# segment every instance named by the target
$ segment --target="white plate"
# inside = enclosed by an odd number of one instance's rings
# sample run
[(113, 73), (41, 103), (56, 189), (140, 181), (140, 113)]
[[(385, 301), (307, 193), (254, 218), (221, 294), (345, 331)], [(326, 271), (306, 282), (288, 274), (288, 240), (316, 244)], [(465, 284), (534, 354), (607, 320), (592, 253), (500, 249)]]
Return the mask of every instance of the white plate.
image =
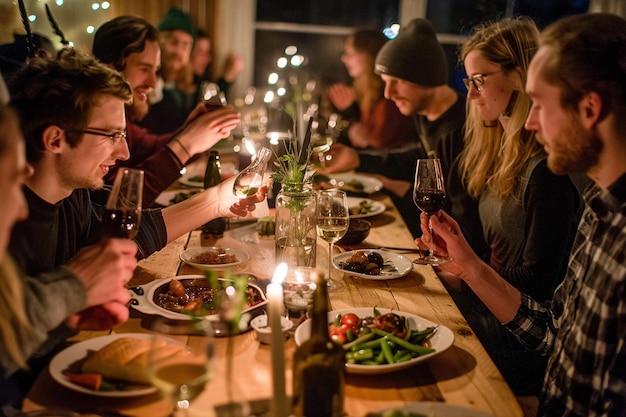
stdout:
[[(430, 339), (431, 347), (436, 350), (432, 353), (417, 357), (405, 362), (392, 364), (374, 365), (345, 364), (347, 372), (357, 374), (381, 374), (395, 371), (413, 366), (418, 363), (425, 361), (449, 348), (454, 343), (454, 335), (450, 329), (442, 325), (438, 325), (436, 332)], [(377, 307), (377, 310), (382, 314), (393, 312), (408, 319), (411, 330), (420, 330), (430, 327), (437, 326), (437, 324), (415, 315), (409, 313)], [(329, 323), (333, 321), (338, 314), (353, 313), (362, 318), (373, 315), (373, 307), (365, 308), (352, 308), (332, 311), (328, 313), (328, 317)], [(295, 341), (298, 346), (310, 337), (311, 320), (309, 318), (297, 328), (294, 335)]]
[[(229, 269), (239, 265), (249, 260), (249, 256), (246, 252), (236, 249), (228, 248), (206, 247), (198, 247), (194, 248), (191, 248), (181, 252), (179, 256), (182, 262), (201, 270), (220, 270)], [(227, 254), (236, 256), (238, 260), (236, 262), (221, 264), (206, 264), (196, 263), (191, 260), (195, 257), (210, 250), (222, 250)]]
[(381, 202), (365, 198), (353, 197), (347, 197), (347, 201), (349, 209), (360, 206), (360, 203), (364, 201), (371, 205), (371, 211), (367, 213), (362, 214), (350, 215), (350, 219), (365, 218), (375, 216), (383, 213), (386, 209), (385, 205)]
[[(67, 348), (56, 355), (49, 364), (49, 368), (52, 378), (60, 384), (68, 388), (78, 392), (104, 397), (131, 397), (151, 394), (156, 392), (156, 388), (151, 386), (139, 389), (118, 391), (95, 391), (85, 387), (75, 384), (63, 375), (63, 370), (66, 370), (73, 363), (80, 359), (85, 358), (89, 350), (97, 350), (117, 339), (124, 337), (130, 337), (146, 339), (153, 337), (149, 334), (141, 333), (128, 333), (124, 334), (118, 334), (99, 337), (77, 343)], [(178, 343), (173, 340), (172, 343)]]
[[(357, 182), (363, 184), (363, 189), (362, 193), (368, 194), (372, 194), (383, 189), (383, 185), (381, 181), (371, 176), (355, 173), (339, 173), (328, 175), (330, 179), (331, 184), (341, 189), (344, 189), (344, 185), (353, 182)], [(351, 188), (345, 190), (348, 192), (356, 192)]]
[[(392, 252), (383, 250), (363, 249), (340, 253), (334, 256), (332, 260), (333, 266), (338, 270), (355, 277), (372, 280), (386, 280), (400, 278), (412, 271), (413, 267), (413, 263), (409, 259), (402, 255)], [(381, 255), (386, 265), (391, 265), (395, 267), (397, 271), (383, 271), (378, 275), (372, 275), (350, 271), (340, 268), (340, 263), (344, 262), (354, 254), (360, 251), (368, 253), (375, 252)]]
[(170, 201), (175, 198), (176, 194), (181, 193), (189, 194), (189, 196), (203, 191), (199, 189), (180, 189), (178, 190), (168, 190), (164, 191), (155, 199), (155, 203), (163, 207), (171, 206), (173, 203)]
[(371, 413), (368, 413), (366, 417), (381, 417), (386, 412), (390, 412), (396, 410), (408, 413), (415, 413), (430, 417), (493, 417), (493, 415), (481, 411), (459, 406), (452, 405), (438, 402), (417, 402), (398, 407), (393, 407)]

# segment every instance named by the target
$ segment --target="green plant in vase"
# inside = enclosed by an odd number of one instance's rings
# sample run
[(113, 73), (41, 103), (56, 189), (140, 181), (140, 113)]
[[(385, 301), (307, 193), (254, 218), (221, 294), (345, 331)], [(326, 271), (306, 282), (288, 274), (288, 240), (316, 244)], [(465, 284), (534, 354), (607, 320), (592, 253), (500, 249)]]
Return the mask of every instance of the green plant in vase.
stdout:
[(276, 263), (284, 262), (291, 266), (315, 266), (316, 257), (315, 198), (312, 188), (312, 179), (314, 172), (310, 159), (312, 152), (310, 144), (310, 120), (309, 125), (301, 145), (297, 140), (283, 140), (284, 154), (278, 156), (274, 162), (275, 169), (271, 176), (274, 181), (281, 184), (281, 189), (277, 196), (275, 205), (276, 215), (275, 227), (276, 247), (275, 259)]

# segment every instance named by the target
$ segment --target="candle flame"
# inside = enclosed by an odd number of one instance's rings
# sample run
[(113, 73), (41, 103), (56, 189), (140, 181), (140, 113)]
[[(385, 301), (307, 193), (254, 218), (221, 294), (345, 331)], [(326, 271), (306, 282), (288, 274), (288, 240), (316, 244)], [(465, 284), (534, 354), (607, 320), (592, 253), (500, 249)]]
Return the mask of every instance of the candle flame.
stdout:
[(286, 263), (285, 262), (281, 262), (277, 267), (275, 271), (272, 279), (272, 283), (275, 284), (282, 284), (286, 277), (288, 271), (288, 267)]

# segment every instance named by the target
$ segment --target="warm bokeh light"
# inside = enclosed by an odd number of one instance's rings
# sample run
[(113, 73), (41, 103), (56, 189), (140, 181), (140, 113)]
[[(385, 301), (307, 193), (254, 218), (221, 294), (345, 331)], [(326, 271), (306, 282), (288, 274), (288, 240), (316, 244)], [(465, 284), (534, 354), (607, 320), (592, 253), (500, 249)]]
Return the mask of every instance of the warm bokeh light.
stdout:
[(278, 68), (285, 68), (288, 64), (288, 59), (285, 57), (281, 57), (277, 60), (277, 64)]
[(279, 76), (277, 73), (273, 72), (269, 74), (268, 79), (268, 84), (270, 85), (274, 85), (278, 82), (279, 78)]

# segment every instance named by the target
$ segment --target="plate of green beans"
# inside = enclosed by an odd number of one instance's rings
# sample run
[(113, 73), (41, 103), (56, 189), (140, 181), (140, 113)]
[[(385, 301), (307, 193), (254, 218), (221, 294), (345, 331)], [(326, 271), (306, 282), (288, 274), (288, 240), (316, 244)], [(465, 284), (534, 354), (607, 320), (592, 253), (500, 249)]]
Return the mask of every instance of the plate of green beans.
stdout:
[[(407, 368), (429, 359), (449, 348), (454, 343), (454, 336), (451, 330), (447, 327), (409, 313), (383, 308), (370, 307), (336, 310), (328, 313), (329, 333), (331, 339), (342, 346), (346, 354), (346, 371), (355, 374), (382, 374)], [(297, 327), (294, 337), (298, 346), (310, 337), (311, 321), (307, 320)]]

